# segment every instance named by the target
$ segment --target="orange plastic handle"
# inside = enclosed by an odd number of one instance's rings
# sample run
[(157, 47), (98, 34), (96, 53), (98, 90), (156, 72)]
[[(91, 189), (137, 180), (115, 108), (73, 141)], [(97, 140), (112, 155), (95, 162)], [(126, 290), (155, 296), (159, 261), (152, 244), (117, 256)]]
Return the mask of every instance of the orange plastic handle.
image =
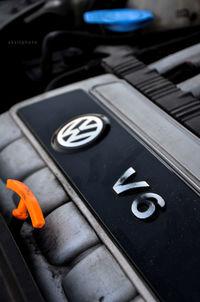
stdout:
[(13, 210), (12, 215), (16, 218), (20, 220), (26, 220), (28, 217), (27, 211), (28, 211), (34, 228), (41, 228), (44, 226), (45, 222), (43, 214), (38, 202), (36, 198), (29, 188), (23, 183), (19, 181), (10, 179), (8, 179), (7, 182), (7, 187), (17, 193), (21, 198), (19, 204), (17, 208)]

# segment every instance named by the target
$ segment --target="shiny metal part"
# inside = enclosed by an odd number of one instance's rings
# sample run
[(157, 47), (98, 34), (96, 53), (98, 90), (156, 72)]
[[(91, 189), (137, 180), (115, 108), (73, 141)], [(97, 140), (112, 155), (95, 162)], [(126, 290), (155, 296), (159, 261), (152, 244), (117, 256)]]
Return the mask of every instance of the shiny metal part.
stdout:
[(125, 171), (125, 172), (114, 185), (113, 188), (113, 189), (117, 195), (118, 193), (118, 195), (126, 191), (128, 191), (134, 189), (141, 188), (145, 188), (149, 187), (149, 184), (145, 181), (136, 182), (132, 182), (128, 184), (124, 184), (125, 181), (130, 177), (136, 173), (136, 171), (131, 167)]
[(164, 207), (165, 206), (165, 202), (163, 198), (159, 195), (154, 193), (144, 193), (136, 198), (133, 202), (131, 208), (132, 213), (138, 218), (141, 219), (146, 219), (150, 217), (154, 214), (156, 210), (156, 206), (154, 202), (151, 200), (155, 200), (156, 204), (160, 206), (160, 207)]
[(104, 129), (104, 123), (103, 119), (96, 115), (83, 115), (85, 116), (81, 116), (77, 117), (63, 126), (58, 132), (56, 136), (56, 141), (58, 145), (62, 147), (67, 149), (78, 148), (87, 144), (88, 144), (97, 139)]

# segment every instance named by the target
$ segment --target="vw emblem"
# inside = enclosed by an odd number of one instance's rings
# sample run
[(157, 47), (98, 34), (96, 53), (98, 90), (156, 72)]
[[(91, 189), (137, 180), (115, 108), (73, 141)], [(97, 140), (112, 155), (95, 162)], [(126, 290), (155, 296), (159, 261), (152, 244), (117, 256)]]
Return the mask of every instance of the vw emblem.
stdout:
[(104, 132), (108, 124), (108, 120), (105, 116), (96, 114), (87, 114), (89, 115), (84, 115), (76, 117), (68, 122), (56, 131), (53, 141), (54, 146), (59, 147), (62, 149), (69, 150), (82, 148), (97, 141)]

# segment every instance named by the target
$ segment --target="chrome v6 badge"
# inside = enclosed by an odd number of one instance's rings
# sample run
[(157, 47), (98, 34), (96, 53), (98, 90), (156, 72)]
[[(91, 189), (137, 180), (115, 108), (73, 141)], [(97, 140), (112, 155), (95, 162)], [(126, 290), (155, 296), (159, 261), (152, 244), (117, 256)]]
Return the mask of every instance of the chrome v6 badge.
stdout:
[[(165, 200), (159, 195), (154, 193), (148, 192), (145, 193), (141, 194), (132, 202), (131, 210), (134, 215), (138, 218), (141, 219), (147, 219), (151, 217), (155, 213), (157, 205), (158, 206), (162, 208), (165, 207)], [(127, 183), (126, 181), (132, 176), (136, 174), (136, 171), (131, 167), (125, 171), (123, 175), (119, 178), (117, 182), (114, 184), (113, 189), (117, 195), (135, 189), (141, 188), (145, 189), (150, 187), (148, 183), (146, 181), (132, 182)]]
[(68, 122), (59, 128), (56, 132), (53, 137), (53, 145), (56, 149), (67, 150), (73, 150), (83, 148), (87, 146), (92, 144), (100, 139), (108, 128), (107, 127), (109, 124), (109, 120), (105, 116), (96, 114), (88, 114), (86, 115), (78, 116)]

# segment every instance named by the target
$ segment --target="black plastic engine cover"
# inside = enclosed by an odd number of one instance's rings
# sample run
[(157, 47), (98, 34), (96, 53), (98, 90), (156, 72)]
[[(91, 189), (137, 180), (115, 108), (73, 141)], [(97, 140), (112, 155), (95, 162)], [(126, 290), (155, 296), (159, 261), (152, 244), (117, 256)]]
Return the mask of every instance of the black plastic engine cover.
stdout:
[[(190, 301), (199, 302), (200, 290), (198, 274), (200, 270), (200, 238), (199, 234), (200, 224), (200, 197), (191, 189), (168, 167), (152, 153), (127, 129), (110, 113), (105, 111), (99, 104), (83, 91), (76, 90), (35, 103), (22, 108), (18, 111), (19, 115), (79, 193), (92, 211), (99, 219), (113, 237), (115, 241), (146, 280), (161, 300), (168, 302), (186, 302)], [(68, 151), (56, 149), (52, 144), (52, 138), (55, 132), (65, 123), (78, 116), (87, 114), (104, 115), (109, 121), (107, 132), (91, 145), (86, 146), (86, 148)], [(147, 220), (141, 220), (134, 216), (130, 209), (134, 199), (144, 192), (152, 192), (158, 194), (164, 199), (166, 204), (164, 208), (158, 207), (156, 214)], [(119, 178), (130, 166), (136, 170), (134, 181), (146, 181), (151, 187), (135, 189), (118, 196), (113, 190), (113, 186)]]

